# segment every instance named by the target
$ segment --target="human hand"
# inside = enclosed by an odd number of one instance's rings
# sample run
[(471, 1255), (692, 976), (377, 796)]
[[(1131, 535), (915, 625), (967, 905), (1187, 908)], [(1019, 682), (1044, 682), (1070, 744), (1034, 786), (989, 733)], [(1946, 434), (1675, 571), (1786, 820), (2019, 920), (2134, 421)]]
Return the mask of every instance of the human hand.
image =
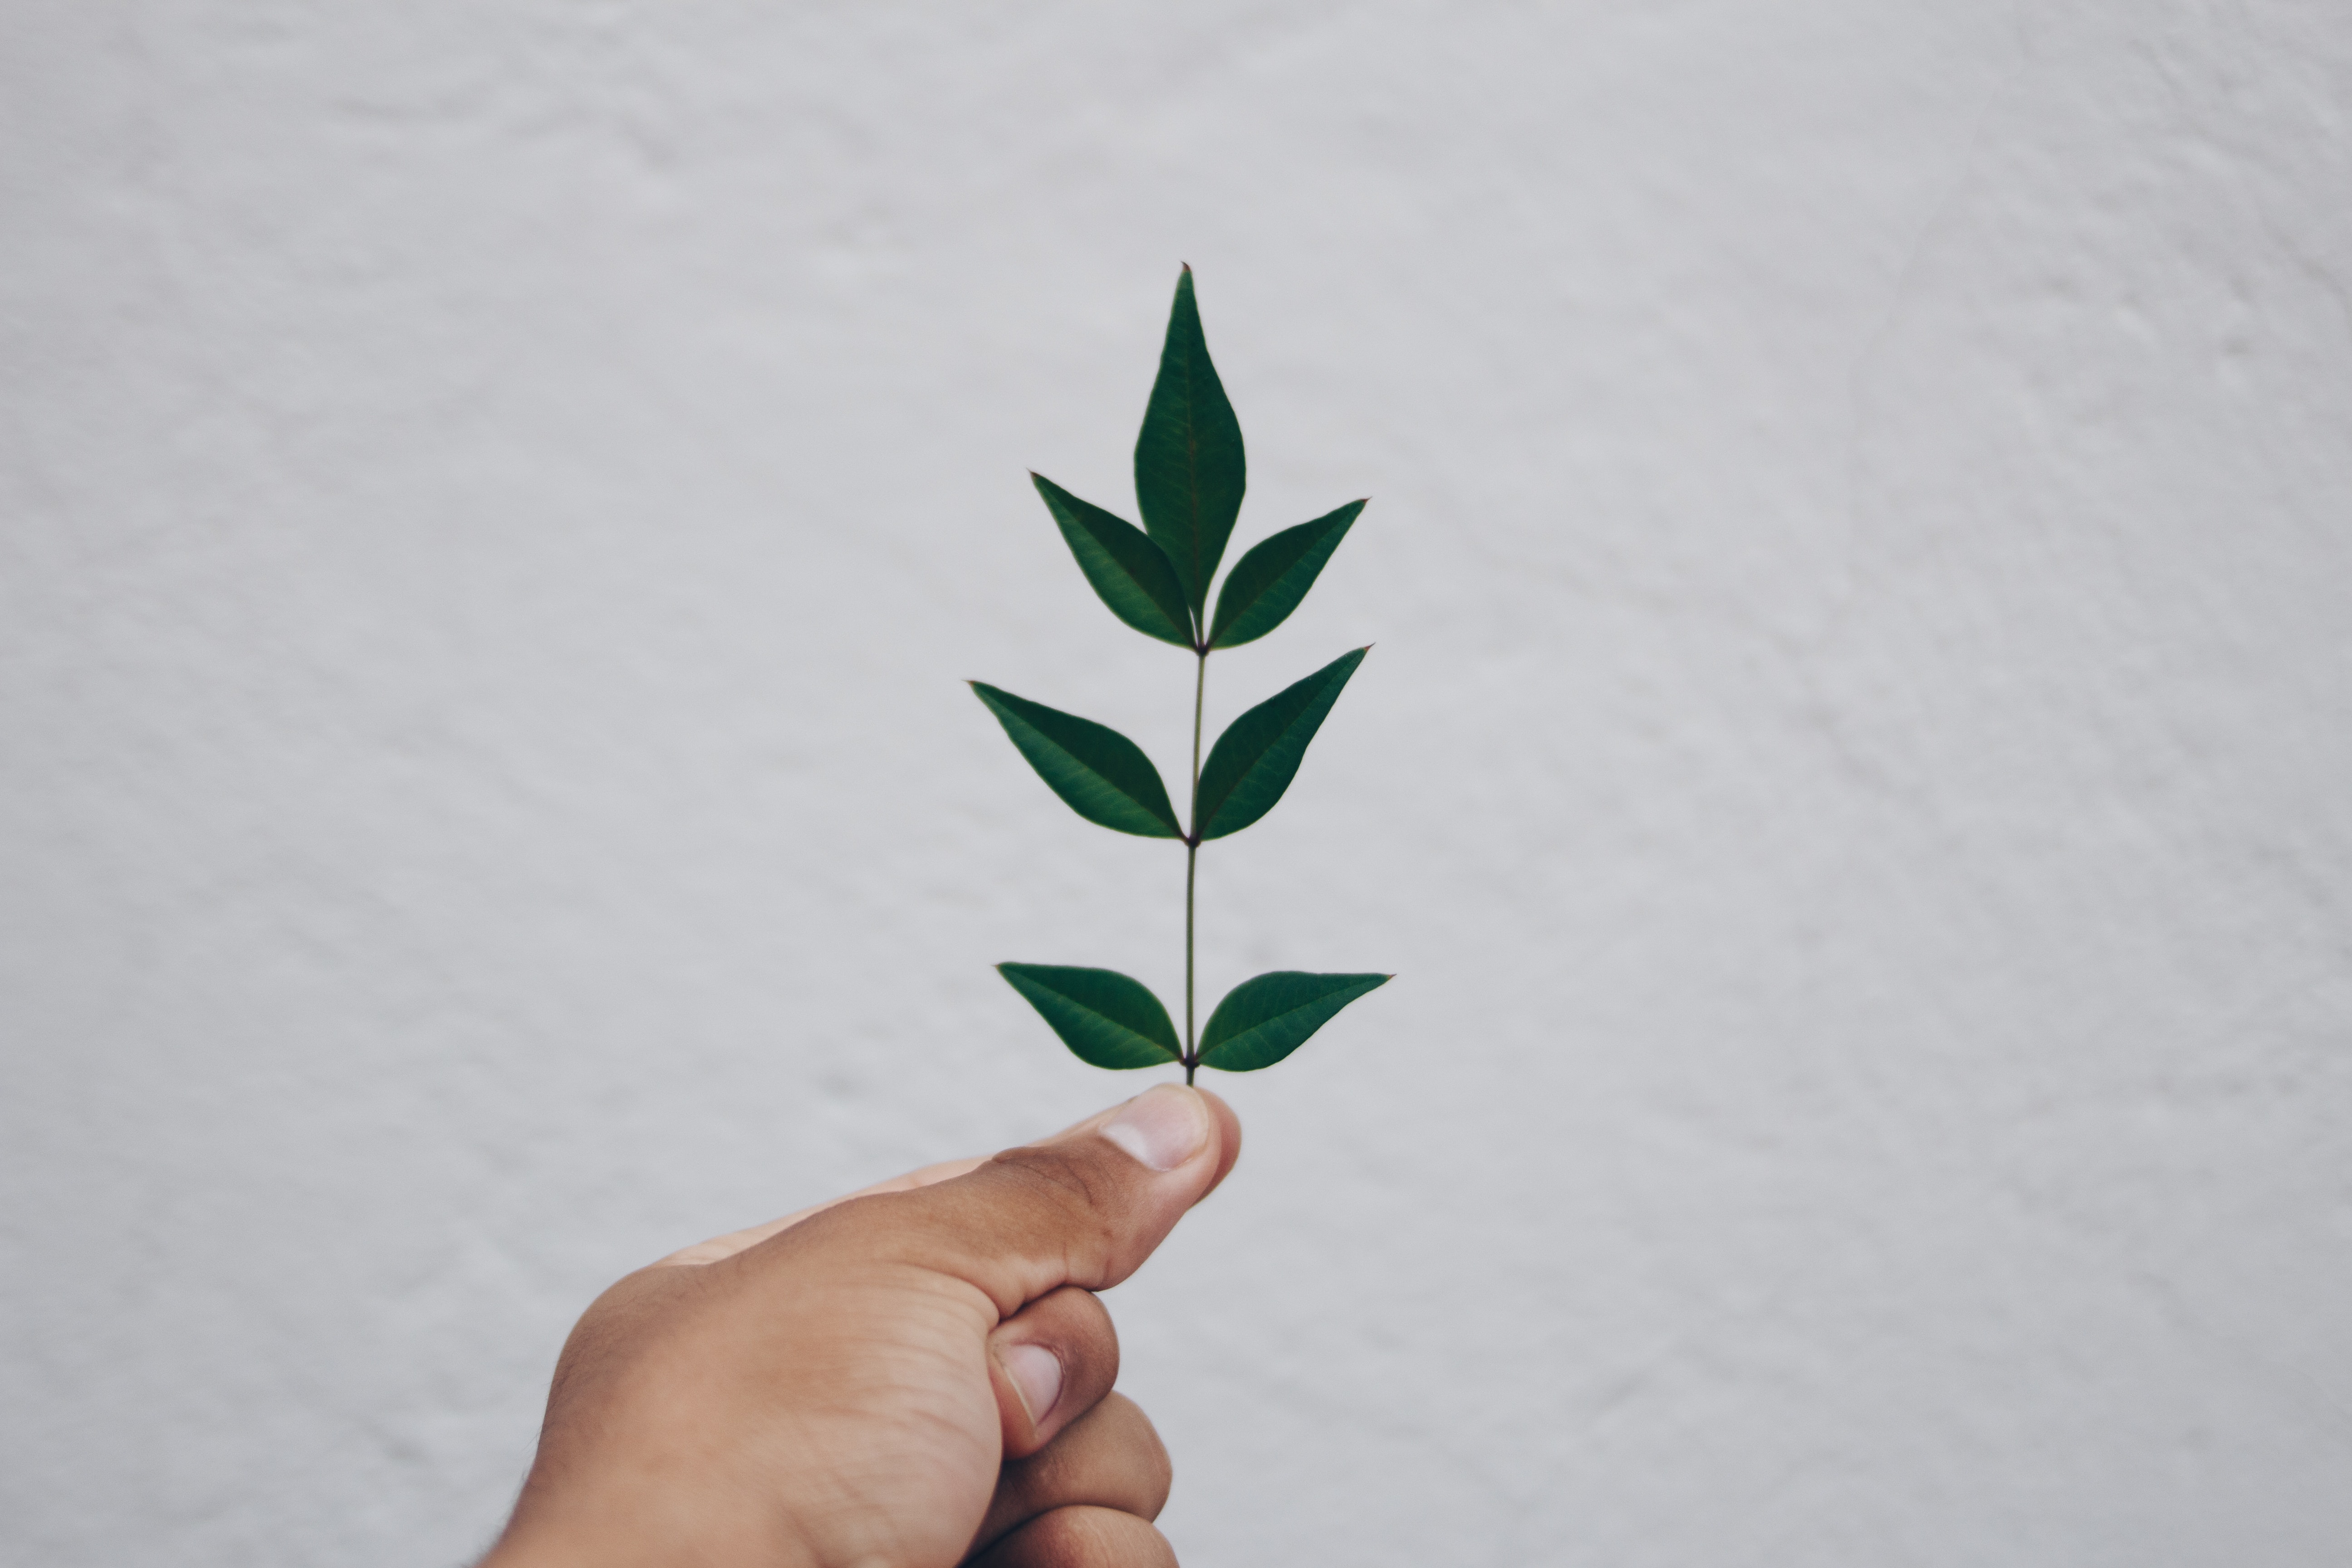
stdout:
[(1128, 1278), (1234, 1163), (1241, 1136), (1231, 1109), (1203, 1090), (1164, 1084), (1040, 1143), (929, 1169), (675, 1255), (611, 1287), (583, 1315), (559, 1358), (536, 1459), (506, 1531), (482, 1568), (676, 1563), (796, 1568), (1156, 1568), (1175, 1559), (1152, 1524), (1168, 1489), (1168, 1459), (1146, 1417), (1112, 1387), (1118, 1362), (1115, 1331), (1095, 1292)]

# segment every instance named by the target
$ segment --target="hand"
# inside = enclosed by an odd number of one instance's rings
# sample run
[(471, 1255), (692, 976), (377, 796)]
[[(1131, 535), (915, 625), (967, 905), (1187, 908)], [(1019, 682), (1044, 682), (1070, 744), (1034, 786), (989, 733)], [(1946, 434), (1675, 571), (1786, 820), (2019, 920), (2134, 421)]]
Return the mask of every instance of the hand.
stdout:
[(1167, 1456), (1139, 1409), (1110, 1390), (1118, 1369), (1117, 1336), (1095, 1292), (1124, 1280), (1230, 1169), (1239, 1151), (1238, 1120), (1213, 1095), (1165, 1084), (1041, 1143), (929, 1170), (683, 1252), (620, 1280), (586, 1311), (559, 1358), (537, 1457), (507, 1530), (482, 1568), (685, 1563), (768, 1568), (1152, 1568), (1175, 1560), (1152, 1524), (1169, 1487)]

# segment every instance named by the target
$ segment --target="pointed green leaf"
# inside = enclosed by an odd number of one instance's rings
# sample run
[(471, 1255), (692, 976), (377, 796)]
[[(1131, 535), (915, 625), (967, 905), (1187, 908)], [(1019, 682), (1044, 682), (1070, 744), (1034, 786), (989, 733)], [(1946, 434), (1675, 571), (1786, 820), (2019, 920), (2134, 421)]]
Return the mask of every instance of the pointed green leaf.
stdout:
[(1150, 760), (1132, 742), (1108, 727), (1007, 693), (983, 683), (971, 682), (972, 689), (999, 720), (1009, 737), (1046, 784), (1081, 816), (1115, 830), (1144, 837), (1182, 837), (1161, 778)]
[(1307, 747), (1344, 686), (1369, 649), (1360, 647), (1244, 713), (1221, 734), (1202, 771), (1195, 809), (1195, 827), (1203, 840), (1223, 837), (1254, 824), (1276, 804), (1295, 776)]
[(1188, 648), (1193, 646), (1192, 616), (1182, 587), (1167, 555), (1145, 532), (1107, 510), (1072, 495), (1041, 475), (1031, 475), (1085, 575), (1103, 601), (1120, 620), (1148, 636)]
[(1309, 522), (1279, 531), (1251, 549), (1235, 564), (1220, 591), (1209, 641), (1211, 647), (1231, 647), (1257, 639), (1276, 627), (1302, 600), (1366, 503), (1360, 499)]
[(1200, 1050), (1200, 1064), (1234, 1072), (1261, 1069), (1285, 1058), (1349, 1003), (1386, 983), (1391, 976), (1379, 973), (1331, 974), (1275, 971), (1256, 976), (1235, 988), (1219, 1005), (1204, 1027)]
[(1208, 353), (1194, 296), (1192, 275), (1187, 266), (1180, 278), (1163, 346), (1162, 357), (1134, 453), (1136, 486), (1145, 530), (1169, 554), (1196, 621), (1205, 623), (1206, 595), (1237, 516), (1246, 483), (1242, 433)]
[(1092, 1065), (1111, 1069), (1142, 1068), (1181, 1060), (1181, 1047), (1169, 1013), (1148, 988), (1130, 977), (1105, 969), (1006, 963), (996, 966), (1004, 978), (1036, 1008), (1073, 1053)]

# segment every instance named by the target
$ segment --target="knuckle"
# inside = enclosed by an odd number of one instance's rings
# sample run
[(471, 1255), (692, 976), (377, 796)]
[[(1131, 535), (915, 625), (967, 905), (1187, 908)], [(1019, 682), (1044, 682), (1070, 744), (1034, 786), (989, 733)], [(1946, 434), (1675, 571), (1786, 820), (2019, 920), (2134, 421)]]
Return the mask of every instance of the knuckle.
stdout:
[(996, 1156), (993, 1163), (1022, 1183), (1034, 1199), (1053, 1208), (1057, 1224), (1066, 1231), (1107, 1248), (1118, 1233), (1111, 1215), (1118, 1195), (1113, 1184), (1105, 1180), (1099, 1163), (1049, 1146), (1010, 1150)]
[(1137, 1475), (1143, 1480), (1150, 1505), (1141, 1517), (1156, 1520), (1172, 1489), (1172, 1460), (1153, 1423), (1133, 1400), (1113, 1394), (1105, 1402), (1118, 1401), (1121, 1441)]
[(1033, 1520), (981, 1561), (993, 1568), (1089, 1568), (1115, 1563), (1124, 1568), (1173, 1568), (1174, 1558), (1164, 1539), (1149, 1523), (1119, 1510), (1084, 1505), (1057, 1508)]
[(1156, 1519), (1172, 1489), (1173, 1475), (1171, 1457), (1153, 1426), (1147, 1421), (1144, 1425), (1144, 1433), (1148, 1441), (1147, 1464), (1156, 1498), (1149, 1517)]

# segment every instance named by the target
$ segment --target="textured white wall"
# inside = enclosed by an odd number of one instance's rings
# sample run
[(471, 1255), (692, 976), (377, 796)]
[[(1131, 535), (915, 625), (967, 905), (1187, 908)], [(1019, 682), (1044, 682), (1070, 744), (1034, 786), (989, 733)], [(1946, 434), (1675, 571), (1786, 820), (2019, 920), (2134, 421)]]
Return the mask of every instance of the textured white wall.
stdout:
[(1374, 505), (1289, 627), (1212, 666), (1212, 723), (1360, 640), (1380, 643), (1278, 813), (1203, 859), (1208, 989), (1268, 966), (1400, 971), (1280, 1072), (1226, 1082), (1253, 1140), (1236, 1179), (1114, 1303), (1136, 1392), (1179, 1460), (1169, 1531), (1194, 1564), (2338, 1564), (2352, 1520), (2352, 20), (2339, 4), (1102, 5), (10, 4), (0, 54), (0, 1557), (52, 1565), (457, 1563), (488, 1539), (520, 1474), (562, 1331), (608, 1279), (669, 1247), (929, 1159), (1018, 1141), (1136, 1087), (1076, 1066), (987, 966), (1000, 957), (1115, 964), (1173, 987), (1181, 856), (1085, 826), (1045, 795), (958, 681), (978, 676), (1123, 726), (1175, 766), (1188, 661), (1119, 628), (1083, 588), (1023, 470), (1118, 504), (1178, 259), (1190, 259), (1253, 457), (1242, 543), (1362, 492)]

